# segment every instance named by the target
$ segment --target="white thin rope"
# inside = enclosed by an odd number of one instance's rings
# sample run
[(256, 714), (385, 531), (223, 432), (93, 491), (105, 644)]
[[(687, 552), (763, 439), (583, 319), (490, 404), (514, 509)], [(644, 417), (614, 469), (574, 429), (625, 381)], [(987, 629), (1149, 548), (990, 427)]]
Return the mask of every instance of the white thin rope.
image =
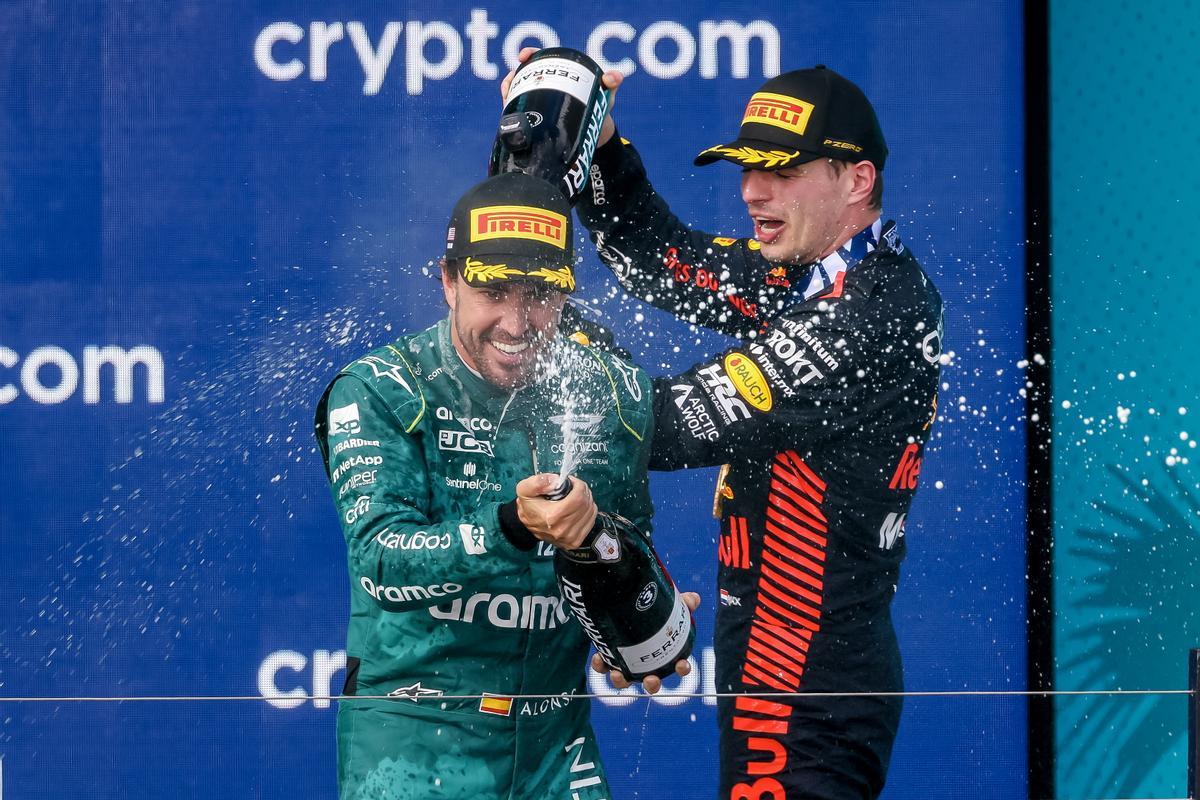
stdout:
[[(1194, 695), (1193, 690), (1125, 690), (1019, 690), (868, 692), (769, 692), (701, 693), (667, 692), (663, 696), (675, 698), (789, 698), (793, 697), (816, 698), (845, 697), (1007, 697), (1182, 695)], [(618, 695), (614, 693), (596, 694), (523, 694), (503, 695), (490, 694), (447, 694), (415, 698), (393, 695), (305, 695), (305, 701), (404, 700), (433, 703), (449, 700), (480, 700), (486, 697), (516, 700), (566, 699), (599, 699), (618, 696), (628, 699), (644, 698), (653, 699), (658, 694)], [(180, 702), (239, 701), (296, 701), (295, 695), (279, 694), (275, 695), (176, 696), (24, 696), (0, 697), (0, 702)]]

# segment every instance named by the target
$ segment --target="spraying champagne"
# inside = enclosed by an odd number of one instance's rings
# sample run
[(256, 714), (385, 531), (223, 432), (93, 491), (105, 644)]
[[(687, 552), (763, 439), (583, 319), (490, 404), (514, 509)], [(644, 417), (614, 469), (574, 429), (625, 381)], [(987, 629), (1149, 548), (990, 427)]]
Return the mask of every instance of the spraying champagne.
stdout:
[[(691, 614), (655, 552), (647, 536), (621, 516), (600, 511), (592, 530), (577, 549), (557, 549), (555, 556), (555, 569), (561, 595), (602, 657), (629, 680), (641, 680), (650, 675), (665, 677), (674, 673), (674, 663), (690, 656), (695, 636)], [(568, 477), (553, 491), (543, 496), (558, 501), (570, 493), (573, 482)]]

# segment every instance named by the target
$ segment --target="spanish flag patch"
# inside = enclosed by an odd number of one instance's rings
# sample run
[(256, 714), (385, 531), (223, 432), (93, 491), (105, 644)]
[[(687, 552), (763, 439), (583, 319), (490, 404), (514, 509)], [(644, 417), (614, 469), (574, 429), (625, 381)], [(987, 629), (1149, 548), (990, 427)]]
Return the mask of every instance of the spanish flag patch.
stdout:
[(480, 700), (479, 711), (483, 713), (493, 714), (507, 717), (510, 715), (513, 701), (511, 697), (497, 696), (484, 693), (484, 697)]

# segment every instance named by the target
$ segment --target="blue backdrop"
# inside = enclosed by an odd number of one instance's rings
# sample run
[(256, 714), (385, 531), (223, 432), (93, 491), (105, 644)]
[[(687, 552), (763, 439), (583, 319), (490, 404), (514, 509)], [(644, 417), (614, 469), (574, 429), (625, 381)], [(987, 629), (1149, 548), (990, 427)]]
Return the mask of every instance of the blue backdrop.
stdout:
[[(336, 366), (444, 313), (431, 268), (453, 200), (482, 176), (500, 106), (495, 82), (522, 43), (581, 46), (630, 73), (615, 110), (623, 134), (638, 144), (657, 185), (683, 219), (718, 233), (749, 235), (733, 167), (692, 168), (692, 154), (733, 134), (749, 93), (774, 72), (824, 62), (857, 81), (874, 100), (891, 147), (884, 207), (946, 297), (946, 364), (939, 413), (907, 531), (909, 556), (896, 607), (910, 690), (1025, 689), (1023, 271), (1023, 40), (1020, 2), (819, 2), (697, 3), (667, 18), (644, 3), (614, 0), (602, 12), (544, 0), (516, 4), (315, 2), (29, 3), (0, 6), (0, 512), (5, 578), (0, 587), (0, 791), (15, 797), (333, 797), (333, 708), (317, 699), (340, 688), (348, 591), (342, 539), (309, 429), (313, 405)], [(907, 704), (887, 798), (1023, 797), (1025, 788), (1025, 710), (1021, 699), (913, 699)], [(708, 797), (716, 790), (714, 706), (668, 695), (607, 697), (595, 709), (616, 797)], [(706, 595), (699, 639), (710, 642), (716, 538), (709, 471), (655, 477), (659, 543), (677, 581)], [(578, 295), (653, 374), (681, 368), (723, 344), (625, 298), (589, 251)], [(14, 697), (249, 695), (281, 693), (288, 701), (74, 703), (9, 701)], [(709, 688), (712, 672), (706, 643), (690, 691)]]

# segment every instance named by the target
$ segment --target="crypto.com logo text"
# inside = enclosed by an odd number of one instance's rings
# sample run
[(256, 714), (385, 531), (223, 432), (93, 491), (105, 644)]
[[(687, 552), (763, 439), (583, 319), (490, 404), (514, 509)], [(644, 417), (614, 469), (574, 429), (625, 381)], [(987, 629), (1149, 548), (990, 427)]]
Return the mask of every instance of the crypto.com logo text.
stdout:
[[(161, 353), (154, 347), (141, 345), (126, 349), (116, 346), (84, 346), (81, 360), (59, 346), (39, 346), (23, 355), (5, 345), (0, 345), (0, 405), (11, 403), (23, 394), (35, 403), (46, 405), (60, 404), (71, 398), (82, 385), (83, 402), (92, 406), (110, 398), (119, 405), (134, 403), (136, 387), (140, 384), (144, 389), (145, 402), (152, 404), (163, 403), (165, 394), (164, 365)], [(108, 391), (104, 391), (107, 376)]]
[[(404, 88), (408, 95), (422, 95), (428, 81), (446, 80), (460, 72), (465, 58), (474, 77), (493, 82), (501, 76), (501, 67), (493, 61), (492, 41), (501, 37), (500, 27), (489, 18), (488, 10), (475, 8), (461, 30), (448, 21), (389, 21), (370, 30), (362, 21), (311, 21), (306, 26), (290, 21), (275, 21), (260, 29), (253, 44), (253, 58), (260, 73), (272, 80), (287, 83), (306, 74), (311, 82), (328, 81), (332, 62), (336, 69), (345, 69), (344, 51), (352, 50), (363, 77), (362, 94), (377, 95), (383, 86), (403, 36)], [(694, 31), (677, 21), (658, 20), (639, 30), (627, 21), (611, 20), (598, 23), (586, 37), (585, 51), (603, 70), (616, 69), (628, 76), (640, 69), (657, 79), (673, 80), (695, 70), (702, 79), (750, 77), (752, 54), (761, 65), (762, 78), (774, 77), (780, 70), (780, 37), (778, 29), (768, 21), (699, 20)], [(506, 71), (516, 66), (519, 51), (523, 46), (555, 47), (561, 44), (558, 32), (545, 22), (526, 19), (505, 30), (499, 51)]]

